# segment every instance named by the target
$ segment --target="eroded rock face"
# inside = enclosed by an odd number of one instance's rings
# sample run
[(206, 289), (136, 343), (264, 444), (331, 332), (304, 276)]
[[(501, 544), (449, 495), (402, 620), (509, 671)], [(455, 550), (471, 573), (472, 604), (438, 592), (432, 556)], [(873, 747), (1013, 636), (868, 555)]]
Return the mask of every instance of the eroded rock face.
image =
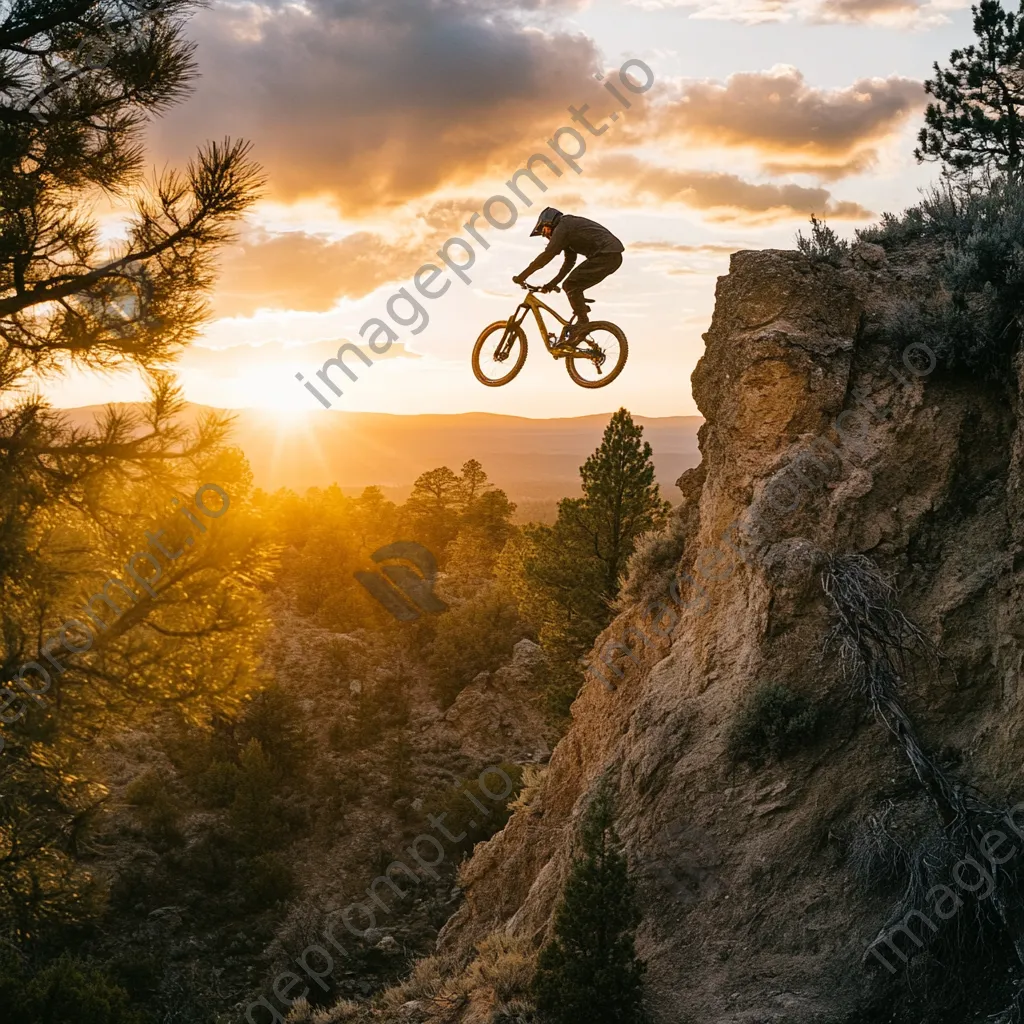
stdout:
[(446, 735), (450, 744), (478, 761), (505, 759), (519, 762), (531, 760), (539, 762), (547, 759), (550, 753), (548, 742), (551, 730), (545, 721), (542, 709), (522, 696), (536, 690), (536, 674), (544, 670), (544, 656), (540, 647), (527, 638), (515, 643), (511, 662), (492, 673), (481, 672), (471, 684), (463, 689), (444, 716), (444, 726), (433, 730), (440, 735)]
[[(850, 692), (823, 643), (832, 619), (821, 588), (820, 571), (828, 553), (865, 553), (898, 582), (902, 607), (950, 657), (942, 672), (908, 682), (907, 701), (929, 746), (959, 748), (969, 778), (999, 797), (1018, 787), (1024, 633), (1019, 574), (1021, 441), (1016, 424), (1020, 380), (993, 387), (944, 373), (912, 373), (881, 332), (892, 302), (928, 275), (927, 259), (889, 260), (881, 247), (858, 245), (840, 266), (814, 264), (795, 252), (737, 252), (720, 284), (706, 352), (693, 374), (694, 395), (706, 419), (700, 435), (703, 464), (680, 480), (687, 502), (687, 543), (679, 571), (697, 577), (705, 596), (687, 590), (670, 640), (656, 637), (639, 608), (618, 617), (597, 646), (643, 625), (652, 642), (636, 642), (615, 692), (591, 679), (573, 706), (573, 726), (554, 751), (540, 793), (462, 870), (467, 902), (441, 935), (441, 946), (465, 950), (496, 927), (542, 939), (567, 872), (573, 824), (600, 774), (610, 771), (617, 787), (619, 830), (639, 881), (644, 921), (639, 934), (654, 1020), (667, 1023), (861, 1021), (881, 982), (861, 961), (886, 916), (893, 895), (855, 882), (842, 838), (885, 800), (918, 800), (912, 775), (885, 734)], [(824, 736), (806, 751), (756, 771), (729, 763), (725, 735), (741, 701), (764, 681), (784, 683), (827, 707)]]

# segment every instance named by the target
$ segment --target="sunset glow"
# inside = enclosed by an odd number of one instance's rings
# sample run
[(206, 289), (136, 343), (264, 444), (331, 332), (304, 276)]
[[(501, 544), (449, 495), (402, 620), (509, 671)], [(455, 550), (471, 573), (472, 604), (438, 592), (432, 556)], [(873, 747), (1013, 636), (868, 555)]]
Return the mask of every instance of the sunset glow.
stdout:
[[(267, 191), (221, 258), (208, 323), (177, 365), (188, 398), (206, 405), (317, 412), (324, 409), (294, 376), (309, 379), (370, 318), (382, 316), (387, 302), (436, 253), (491, 196), (510, 194), (505, 182), (534, 152), (547, 153), (560, 126), (576, 126), (587, 142), (576, 173), (560, 160), (558, 177), (542, 167), (544, 193), (525, 183), (534, 202), (507, 231), (485, 225), (468, 285), (450, 273), (447, 293), (429, 304), (429, 325), (404, 331), (392, 351), (332, 400), (333, 408), (400, 412), (490, 410), (534, 416), (595, 412), (621, 403), (650, 414), (690, 413), (689, 380), (712, 309), (715, 282), (736, 248), (792, 247), (794, 234), (816, 213), (844, 234), (914, 200), (933, 169), (915, 165), (911, 152), (930, 61), (962, 34), (967, 13), (960, 4), (855, 5), (801, 0), (781, 5), (667, 0), (629, 5), (599, 0), (588, 4), (560, 3), (498, 14), (486, 4), (399, 5), (392, 1), (353, 9), (250, 3), (215, 5), (190, 23), (203, 75), (194, 98), (151, 124), (154, 160), (179, 166), (189, 158), (195, 139), (231, 132), (250, 138), (268, 177)], [(593, 292), (598, 308), (619, 321), (632, 342), (630, 361), (611, 398), (567, 388), (563, 372), (535, 347), (526, 376), (503, 392), (485, 392), (468, 372), (471, 347), (482, 326), (508, 315), (519, 299), (509, 281), (539, 250), (528, 230), (544, 202), (606, 223), (627, 245), (623, 269)], [(139, 396), (126, 379), (98, 384), (81, 377), (47, 392), (60, 405)], [(607, 87), (627, 59), (645, 62), (656, 80), (648, 93), (623, 93), (628, 110)], [(117, 218), (103, 219), (104, 236), (114, 238)], [(586, 107), (592, 135), (573, 116)]]

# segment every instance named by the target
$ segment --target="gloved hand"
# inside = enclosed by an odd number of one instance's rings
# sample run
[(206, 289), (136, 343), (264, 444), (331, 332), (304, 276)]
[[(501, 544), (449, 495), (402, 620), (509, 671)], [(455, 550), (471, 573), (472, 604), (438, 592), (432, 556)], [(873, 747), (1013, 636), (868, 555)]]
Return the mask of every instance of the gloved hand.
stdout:
[(522, 287), (526, 287), (526, 283), (521, 275), (516, 275), (511, 278), (513, 283)]
[(545, 293), (556, 292), (560, 290), (559, 284), (556, 282), (549, 282), (541, 287), (540, 292)]

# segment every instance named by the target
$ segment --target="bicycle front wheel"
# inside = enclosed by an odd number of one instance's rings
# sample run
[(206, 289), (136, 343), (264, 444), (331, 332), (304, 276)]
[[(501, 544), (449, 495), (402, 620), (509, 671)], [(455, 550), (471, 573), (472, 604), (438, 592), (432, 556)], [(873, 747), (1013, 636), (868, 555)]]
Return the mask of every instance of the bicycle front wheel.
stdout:
[(527, 338), (521, 327), (514, 322), (499, 321), (486, 328), (481, 334), (475, 344), (472, 356), (472, 363), (474, 374), (478, 381), (489, 387), (498, 387), (508, 383), (520, 372), (527, 356)]
[(586, 334), (576, 343), (574, 352), (565, 358), (565, 365), (571, 379), (579, 386), (592, 389), (606, 386), (616, 379), (624, 367), (628, 357), (628, 345), (626, 337), (619, 327), (611, 322), (596, 321), (591, 323)]

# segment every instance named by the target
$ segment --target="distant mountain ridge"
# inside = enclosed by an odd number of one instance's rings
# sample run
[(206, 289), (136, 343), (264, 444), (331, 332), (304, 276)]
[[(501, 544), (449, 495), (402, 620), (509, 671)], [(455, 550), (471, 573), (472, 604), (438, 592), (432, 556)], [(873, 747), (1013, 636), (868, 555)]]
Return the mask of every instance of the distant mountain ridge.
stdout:
[[(379, 413), (316, 411), (287, 419), (262, 409), (235, 410), (234, 442), (244, 451), (253, 469), (256, 485), (271, 491), (284, 486), (300, 492), (311, 486), (325, 487), (335, 482), (348, 490), (378, 484), (400, 498), (422, 471), (445, 464), (456, 470), (472, 457), (480, 461), (493, 482), (514, 497), (549, 499), (576, 493), (579, 468), (599, 443), (612, 413), (566, 418), (537, 419), (485, 413), (404, 415)], [(674, 497), (674, 482), (683, 471), (700, 463), (696, 434), (703, 420), (700, 416), (634, 417), (653, 449), (658, 482), (669, 497)], [(93, 421), (103, 405), (61, 410), (74, 425), (85, 425)], [(191, 420), (211, 409), (205, 406), (189, 405), (185, 417)]]

